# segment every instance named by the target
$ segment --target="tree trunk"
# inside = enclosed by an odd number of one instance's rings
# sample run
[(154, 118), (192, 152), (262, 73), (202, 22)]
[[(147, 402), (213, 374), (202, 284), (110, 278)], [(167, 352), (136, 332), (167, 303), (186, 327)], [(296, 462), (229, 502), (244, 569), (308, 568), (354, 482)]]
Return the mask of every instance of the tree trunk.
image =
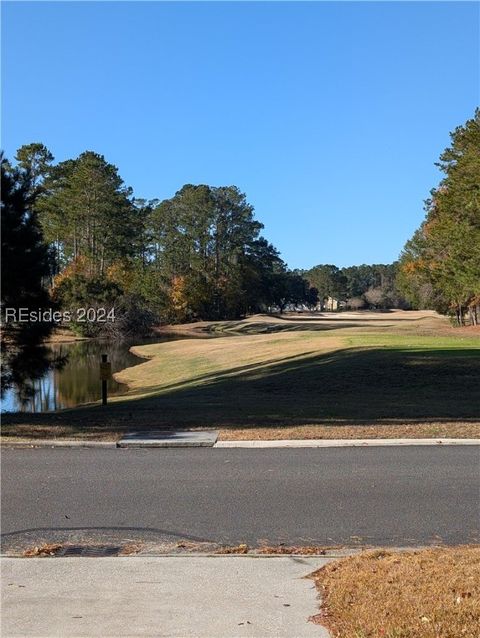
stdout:
[(74, 226), (73, 241), (73, 256), (75, 260), (77, 257), (78, 250), (77, 241), (77, 234), (76, 225)]
[(476, 325), (475, 318), (472, 306), (469, 306), (468, 309), (470, 325), (472, 326)]
[(105, 262), (104, 255), (105, 251), (105, 247), (106, 246), (102, 245), (101, 253), (100, 266), (100, 276), (104, 277), (103, 276), (104, 272), (104, 266)]

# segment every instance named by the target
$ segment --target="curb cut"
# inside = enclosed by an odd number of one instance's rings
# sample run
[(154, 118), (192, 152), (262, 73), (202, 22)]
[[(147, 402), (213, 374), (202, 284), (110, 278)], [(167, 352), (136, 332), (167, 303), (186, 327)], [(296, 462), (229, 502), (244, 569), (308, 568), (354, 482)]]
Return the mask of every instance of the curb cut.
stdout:
[(171, 444), (160, 445), (155, 442), (138, 442), (132, 445), (125, 445), (119, 441), (103, 441), (47, 440), (35, 439), (18, 442), (12, 441), (1, 442), (1, 447), (6, 448), (91, 448), (118, 449), (131, 447), (136, 449), (143, 448), (168, 448), (203, 447), (218, 449), (248, 448), (252, 449), (281, 448), (325, 448), (348, 447), (429, 446), (480, 446), (480, 439), (439, 438), (437, 439), (308, 439), (278, 440), (247, 440), (217, 441), (214, 445), (197, 443), (187, 445), (183, 444), (179, 445)]

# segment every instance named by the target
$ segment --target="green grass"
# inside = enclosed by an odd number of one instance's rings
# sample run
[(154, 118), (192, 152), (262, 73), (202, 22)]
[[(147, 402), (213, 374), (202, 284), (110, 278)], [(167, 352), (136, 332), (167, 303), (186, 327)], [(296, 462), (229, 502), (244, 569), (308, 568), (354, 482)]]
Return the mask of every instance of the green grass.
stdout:
[(435, 351), (466, 349), (472, 348), (473, 353), (480, 348), (480, 337), (475, 337), (451, 336), (447, 337), (433, 335), (429, 336), (424, 335), (420, 336), (413, 334), (406, 335), (390, 334), (369, 334), (365, 335), (357, 334), (346, 338), (346, 342), (350, 346), (389, 347), (403, 347), (425, 349), (431, 349)]
[[(269, 359), (247, 368), (231, 357), (230, 367), (219, 370), (213, 364), (195, 356), (193, 365), (187, 358), (181, 367), (168, 356), (159, 356), (158, 365), (149, 369), (149, 377), (165, 378), (162, 384), (140, 387), (132, 392), (132, 401), (140, 393), (145, 405), (157, 406), (162, 410), (164, 422), (172, 420), (183, 425), (243, 425), (265, 423), (273, 425), (338, 420), (345, 421), (399, 419), (449, 419), (478, 417), (480, 402), (480, 349), (477, 344), (449, 343), (444, 339), (439, 345), (425, 343), (424, 338), (395, 337), (396, 345), (366, 338), (357, 339), (362, 345), (353, 344), (332, 351), (294, 355), (288, 358)], [(171, 377), (166, 371), (171, 366), (185, 378)], [(228, 342), (223, 345), (228, 353)]]

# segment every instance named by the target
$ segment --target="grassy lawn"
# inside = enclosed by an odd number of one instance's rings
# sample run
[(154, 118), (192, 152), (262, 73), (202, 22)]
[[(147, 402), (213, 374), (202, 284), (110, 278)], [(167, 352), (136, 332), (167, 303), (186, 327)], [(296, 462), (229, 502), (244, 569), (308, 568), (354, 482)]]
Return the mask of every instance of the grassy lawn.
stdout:
[(189, 326), (201, 336), (212, 332), (229, 335), (213, 339), (197, 338), (135, 347), (134, 352), (149, 360), (116, 375), (117, 380), (128, 384), (129, 392), (124, 396), (112, 398), (109, 407), (92, 406), (64, 411), (54, 415), (9, 415), (4, 418), (4, 435), (55, 434), (62, 436), (76, 435), (113, 438), (121, 431), (133, 427), (215, 427), (220, 429), (222, 438), (295, 438), (438, 437), (447, 436), (480, 437), (480, 334), (452, 329), (445, 320), (431, 313), (357, 313), (353, 318), (345, 313), (337, 318), (310, 319), (303, 317), (280, 319), (257, 317), (240, 322), (221, 322)]
[(405, 552), (383, 551), (370, 551), (331, 563), (317, 572), (313, 576), (323, 600), (321, 613), (313, 619), (329, 628), (334, 638), (476, 638), (480, 635), (480, 547), (458, 547), (454, 548), (439, 548)]

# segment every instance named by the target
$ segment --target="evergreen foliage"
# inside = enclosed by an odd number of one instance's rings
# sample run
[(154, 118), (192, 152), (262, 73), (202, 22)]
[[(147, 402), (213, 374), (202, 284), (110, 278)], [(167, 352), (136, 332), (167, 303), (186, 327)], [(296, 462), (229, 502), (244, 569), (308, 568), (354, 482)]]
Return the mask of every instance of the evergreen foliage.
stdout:
[(399, 285), (406, 296), (416, 308), (433, 307), (441, 312), (454, 312), (459, 324), (463, 324), (467, 312), (470, 322), (475, 325), (480, 321), (480, 112), (477, 108), (474, 117), (451, 133), (451, 146), (442, 153), (438, 165), (445, 175), (438, 187), (431, 191), (431, 196), (425, 203), (426, 219), (405, 246), (400, 260)]
[[(50, 253), (43, 239), (34, 208), (35, 195), (29, 170), (13, 169), (2, 155), (1, 160), (1, 263), (2, 277), (1, 300), (2, 327), (1, 342), (2, 360), (1, 383), (2, 391), (13, 384), (21, 385), (25, 377), (41, 376), (50, 364), (38, 346), (51, 332), (53, 324), (49, 321), (20, 321), (21, 309), (38, 310), (48, 310), (53, 307), (45, 284), (49, 277), (51, 264)], [(26, 387), (26, 392), (31, 388)]]

